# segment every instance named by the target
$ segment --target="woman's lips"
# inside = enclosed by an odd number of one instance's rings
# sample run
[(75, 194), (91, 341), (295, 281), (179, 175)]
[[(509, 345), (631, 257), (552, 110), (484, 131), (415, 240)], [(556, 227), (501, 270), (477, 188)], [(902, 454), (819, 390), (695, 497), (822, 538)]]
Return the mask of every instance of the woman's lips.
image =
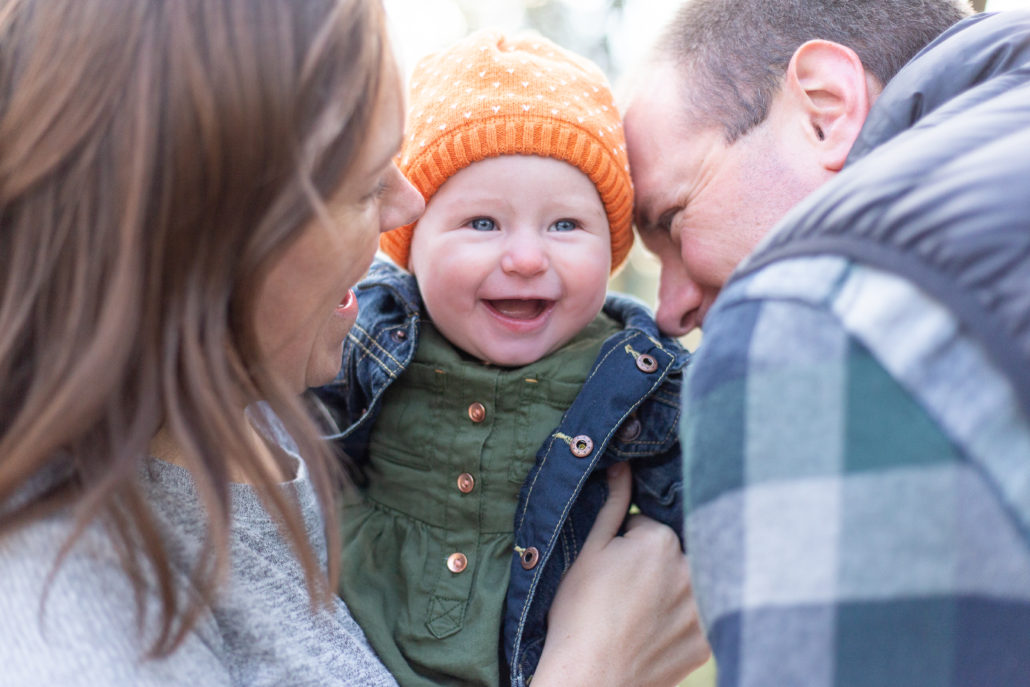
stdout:
[(344, 316), (350, 316), (357, 312), (358, 304), (353, 289), (349, 289), (345, 297), (336, 308), (337, 313)]

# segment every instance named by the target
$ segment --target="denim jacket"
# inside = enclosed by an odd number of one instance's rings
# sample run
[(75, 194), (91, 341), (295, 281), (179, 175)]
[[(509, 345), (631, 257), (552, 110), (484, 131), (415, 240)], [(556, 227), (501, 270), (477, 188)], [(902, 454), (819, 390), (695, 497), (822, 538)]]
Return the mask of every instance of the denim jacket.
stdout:
[[(677, 341), (661, 336), (651, 315), (644, 306), (626, 296), (608, 295), (603, 311), (624, 326), (604, 342), (595, 364), (577, 398), (537, 454), (536, 462), (522, 487), (513, 528), (516, 542), (504, 613), (503, 645), (512, 685), (522, 687), (535, 671), (545, 639), (547, 613), (561, 578), (576, 557), (607, 494), (605, 468), (619, 461), (633, 460), (634, 502), (642, 513), (673, 527), (682, 538), (682, 482), (678, 436), (681, 376), (690, 355)], [(342, 370), (335, 381), (314, 391), (341, 432), (329, 436), (360, 466), (365, 462), (370, 432), (379, 412), (383, 392), (407, 367), (416, 352), (422, 315), (416, 279), (391, 264), (377, 261), (356, 289), (361, 312), (344, 348)]]

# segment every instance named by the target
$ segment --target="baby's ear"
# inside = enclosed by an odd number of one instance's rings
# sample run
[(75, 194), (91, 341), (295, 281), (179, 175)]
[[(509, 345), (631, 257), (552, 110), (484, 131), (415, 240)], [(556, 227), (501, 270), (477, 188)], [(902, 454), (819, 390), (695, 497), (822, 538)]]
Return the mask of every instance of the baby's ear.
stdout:
[(810, 142), (815, 146), (817, 159), (827, 171), (837, 172), (842, 168), (849, 152), (865, 121), (871, 104), (869, 77), (857, 54), (851, 49), (838, 43), (824, 40), (813, 40), (805, 43), (796, 50), (788, 66), (785, 78), (784, 93), (793, 100), (806, 120)]

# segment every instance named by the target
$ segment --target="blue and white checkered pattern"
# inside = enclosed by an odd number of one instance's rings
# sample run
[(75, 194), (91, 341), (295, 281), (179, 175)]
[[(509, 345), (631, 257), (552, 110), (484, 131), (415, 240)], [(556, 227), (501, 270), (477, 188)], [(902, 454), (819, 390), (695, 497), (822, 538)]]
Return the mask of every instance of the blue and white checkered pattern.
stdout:
[(841, 685), (1030, 685), (1030, 429), (1010, 386), (945, 309), (901, 278), (832, 256), (780, 261), (728, 286), (708, 318), (704, 344), (690, 367), (683, 418), (688, 536), (697, 596), (718, 664), (720, 685), (820, 686)]

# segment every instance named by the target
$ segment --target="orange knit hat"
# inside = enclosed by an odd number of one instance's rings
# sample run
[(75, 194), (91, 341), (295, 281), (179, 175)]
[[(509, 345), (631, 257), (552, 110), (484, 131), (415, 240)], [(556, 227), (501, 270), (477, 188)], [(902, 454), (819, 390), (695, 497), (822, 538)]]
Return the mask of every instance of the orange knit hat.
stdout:
[[(608, 215), (611, 239), (612, 273), (625, 261), (634, 239), (631, 224), (633, 194), (622, 124), (606, 79), (597, 66), (534, 33), (510, 38), (489, 29), (472, 34), (451, 47), (422, 59), (412, 73), (406, 135), (399, 157), (399, 168), (428, 201), (448, 178), (466, 166), (489, 157), (514, 154), (549, 157), (568, 162), (586, 174), (595, 185)], [(381, 235), (380, 248), (401, 267), (407, 267), (414, 223)]]

